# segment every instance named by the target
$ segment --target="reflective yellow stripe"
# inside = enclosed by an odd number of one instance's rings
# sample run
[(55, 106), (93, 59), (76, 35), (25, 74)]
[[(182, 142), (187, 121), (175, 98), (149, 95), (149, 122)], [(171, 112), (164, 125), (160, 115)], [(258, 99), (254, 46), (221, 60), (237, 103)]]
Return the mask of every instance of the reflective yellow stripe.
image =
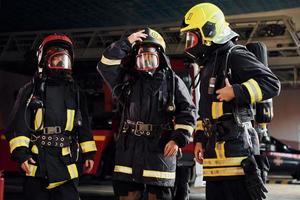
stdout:
[(97, 151), (96, 145), (95, 141), (89, 141), (81, 143), (80, 144), (81, 148), (83, 153), (94, 151)]
[(65, 130), (70, 131), (74, 130), (73, 129), (74, 122), (75, 110), (71, 109), (67, 109), (67, 121), (66, 125)]
[(223, 115), (223, 102), (212, 102), (212, 117), (213, 119), (217, 119)]
[(37, 167), (37, 166), (30, 164), (28, 164), (30, 173), (28, 174), (26, 174), (26, 176), (30, 176), (34, 177), (36, 173)]
[(114, 169), (114, 173), (115, 172), (121, 173), (132, 174), (132, 168), (130, 167), (125, 166), (115, 165)]
[(106, 65), (120, 65), (121, 63), (121, 59), (109, 59), (107, 58), (103, 55), (102, 54), (101, 62)]
[(65, 156), (71, 153), (70, 148), (71, 147), (63, 147), (62, 150), (62, 156)]
[(262, 101), (262, 91), (258, 83), (254, 79), (250, 79), (249, 82), (254, 86), (256, 93), (257, 98), (256, 99), (257, 102)]
[(1, 140), (6, 140), (6, 139), (5, 135), (1, 135)]
[(259, 126), (260, 128), (265, 129), (267, 128), (267, 123), (260, 123)]
[(271, 109), (265, 108), (263, 108), (263, 114), (269, 117), (271, 117)]
[(48, 184), (47, 189), (51, 189), (61, 185), (66, 182), (66, 180), (64, 181), (57, 182), (51, 183), (49, 183), (49, 186)]
[(243, 171), (242, 167), (228, 167), (226, 168), (207, 168), (203, 169), (203, 175), (206, 177), (223, 176), (233, 176), (244, 175), (244, 171)]
[(69, 174), (70, 174), (70, 178), (73, 179), (78, 177), (78, 172), (77, 168), (75, 164), (72, 164), (67, 166)]
[(106, 138), (106, 136), (93, 136), (93, 139), (96, 141), (104, 141)]
[(36, 145), (33, 145), (31, 149), (31, 152), (35, 154), (38, 154), (38, 149)]
[(174, 128), (175, 130), (179, 129), (182, 129), (187, 130), (191, 135), (193, 133), (194, 129), (192, 126), (188, 125), (180, 124), (176, 124)]
[(229, 157), (231, 158), (217, 159), (204, 159), (203, 164), (204, 167), (210, 167), (227, 166), (239, 166), (241, 165), (241, 161), (245, 159), (247, 157)]
[(254, 79), (251, 79), (246, 82), (242, 83), (247, 89), (249, 93), (250, 97), (251, 104), (256, 103), (254, 102), (258, 102), (262, 100), (262, 91), (259, 85)]
[(11, 154), (14, 150), (15, 149), (19, 147), (23, 147), (21, 146), (29, 148), (30, 139), (28, 137), (24, 136), (19, 136), (15, 138), (14, 138), (9, 141), (10, 149)]
[(218, 159), (223, 159), (227, 158), (225, 156), (225, 149), (224, 144), (225, 146), (225, 141), (221, 141), (223, 142), (217, 142), (215, 146), (215, 150), (217, 158)]
[(148, 170), (144, 170), (143, 172), (143, 176), (146, 177), (156, 178), (167, 179), (175, 179), (175, 172), (168, 172), (160, 171)]
[(200, 131), (198, 130), (203, 131), (204, 131), (203, 122), (202, 120), (197, 120), (197, 121), (196, 131)]
[(44, 126), (43, 117), (43, 108), (38, 108), (38, 111), (37, 109), (34, 122), (34, 126), (35, 130), (42, 130)]

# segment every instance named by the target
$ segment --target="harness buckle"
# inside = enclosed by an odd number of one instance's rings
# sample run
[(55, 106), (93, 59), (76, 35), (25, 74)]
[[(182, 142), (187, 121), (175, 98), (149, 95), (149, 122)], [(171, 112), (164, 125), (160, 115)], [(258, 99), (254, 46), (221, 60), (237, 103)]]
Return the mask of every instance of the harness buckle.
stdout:
[(204, 118), (202, 121), (205, 135), (209, 138), (211, 137), (213, 133), (211, 132), (213, 132), (212, 128), (212, 124), (209, 118)]
[(141, 121), (136, 121), (135, 127), (134, 130), (134, 135), (138, 136), (142, 136), (144, 133), (143, 129), (142, 131), (141, 129), (142, 128), (140, 128), (142, 124), (145, 124)]
[(52, 127), (44, 127), (43, 132), (43, 134), (57, 134), (62, 133), (61, 128), (60, 126), (56, 126)]

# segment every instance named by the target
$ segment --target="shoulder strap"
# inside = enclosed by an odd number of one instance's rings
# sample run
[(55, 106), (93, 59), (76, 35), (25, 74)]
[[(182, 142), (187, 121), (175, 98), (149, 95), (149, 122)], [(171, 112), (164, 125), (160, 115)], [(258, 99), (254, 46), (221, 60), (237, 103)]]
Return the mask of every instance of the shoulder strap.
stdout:
[(75, 127), (81, 127), (82, 125), (83, 120), (81, 110), (80, 92), (80, 89), (78, 85), (77, 84), (73, 85), (75, 86), (76, 93), (77, 105), (76, 113), (75, 117), (74, 122), (73, 121)]
[(171, 69), (169, 69), (168, 72), (170, 74), (166, 75), (168, 76), (167, 81), (168, 81), (168, 85), (170, 85), (170, 93), (168, 102), (166, 107), (166, 111), (170, 113), (171, 113), (175, 112), (176, 108), (175, 103), (175, 91), (176, 83), (175, 76), (176, 76), (174, 71)]
[(175, 77), (176, 75), (173, 69), (172, 69), (170, 61), (168, 57), (163, 53), (160, 55), (162, 55), (166, 63), (167, 78), (168, 83), (169, 85), (169, 78), (170, 80), (170, 89), (171, 93), (169, 97), (169, 99), (167, 103), (166, 110), (169, 113), (174, 113), (176, 109), (175, 102), (175, 92), (176, 86)]
[(231, 80), (231, 72), (230, 74), (231, 69), (228, 63), (229, 61), (230, 56), (233, 51), (237, 49), (243, 49), (247, 50), (247, 48), (245, 46), (241, 45), (235, 45), (231, 47), (226, 54), (225, 63), (225, 67), (223, 71), (223, 74), (225, 78), (226, 76), (229, 72), (230, 77), (229, 77)]

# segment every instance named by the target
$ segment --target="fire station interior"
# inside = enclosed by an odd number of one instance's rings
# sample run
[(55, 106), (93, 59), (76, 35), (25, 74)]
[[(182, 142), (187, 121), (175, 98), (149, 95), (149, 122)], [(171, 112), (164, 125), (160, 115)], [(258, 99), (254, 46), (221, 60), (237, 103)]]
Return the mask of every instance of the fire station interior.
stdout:
[[(167, 44), (167, 54), (170, 58), (175, 71), (184, 81), (196, 102), (200, 97), (196, 90), (190, 86), (194, 83), (193, 79), (198, 70), (190, 67), (183, 54), (184, 44), (179, 32), (183, 17), (187, 10), (201, 1), (192, 0), (186, 1), (174, 0), (154, 1), (142, 1), (136, 0), (124, 1), (120, 0), (108, 1), (88, 0), (90, 1), (68, 0), (59, 2), (48, 0), (34, 0), (20, 1), (0, 0), (0, 133), (1, 137), (0, 156), (0, 171), (5, 180), (0, 186), (0, 200), (7, 199), (22, 199), (22, 193), (19, 178), (23, 176), (18, 169), (10, 159), (8, 146), (3, 133), (8, 122), (8, 118), (20, 87), (31, 80), (37, 69), (36, 47), (44, 36), (50, 33), (63, 33), (71, 36), (74, 41), (75, 52), (74, 77), (87, 96), (88, 102), (89, 117), (93, 131), (98, 130), (111, 130), (116, 108), (108, 88), (96, 70), (96, 66), (104, 49), (113, 42), (145, 27), (150, 27), (161, 33)], [(274, 112), (274, 118), (268, 126), (268, 133), (273, 139), (267, 144), (263, 144), (264, 149), (268, 149), (271, 160), (271, 172), (268, 178), (267, 187), (269, 191), (267, 199), (284, 199), (293, 200), (300, 199), (300, 53), (300, 0), (280, 0), (276, 1), (262, 0), (245, 1), (241, 0), (230, 0), (226, 1), (212, 0), (210, 2), (216, 4), (223, 10), (231, 28), (240, 35), (238, 43), (244, 45), (251, 42), (260, 41), (266, 44), (268, 52), (268, 66), (280, 80), (282, 86), (280, 96), (273, 98)], [(111, 186), (109, 181), (111, 165), (106, 157), (113, 148), (109, 142), (104, 142), (98, 156), (95, 177), (88, 177), (79, 188), (82, 199), (113, 199)], [(195, 164), (191, 151), (187, 150), (187, 163), (192, 163), (193, 176), (190, 181), (191, 190), (190, 199), (204, 199), (205, 183), (198, 180), (201, 175), (201, 167)], [(10, 175), (16, 172), (11, 182), (5, 172)], [(113, 141), (113, 135), (104, 135)], [(12, 169), (6, 168), (13, 165)]]

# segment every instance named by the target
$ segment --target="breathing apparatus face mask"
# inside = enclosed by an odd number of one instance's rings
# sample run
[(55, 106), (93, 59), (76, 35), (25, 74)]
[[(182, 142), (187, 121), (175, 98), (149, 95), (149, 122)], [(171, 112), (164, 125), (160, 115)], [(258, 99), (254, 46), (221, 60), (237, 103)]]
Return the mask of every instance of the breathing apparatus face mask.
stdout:
[(44, 68), (46, 73), (49, 78), (58, 79), (69, 79), (72, 72), (72, 60), (68, 50), (62, 48), (56, 47), (52, 47), (48, 49), (47, 48), (46, 54), (44, 58)]
[(202, 38), (199, 32), (195, 31), (188, 31), (184, 33), (185, 44), (185, 48), (184, 51), (187, 56), (197, 62), (201, 61), (202, 60), (205, 58), (205, 54), (208, 48), (207, 46), (202, 43)]
[(137, 52), (136, 59), (136, 64), (135, 68), (137, 71), (146, 72), (151, 72), (155, 71), (156, 67), (157, 69), (159, 65), (159, 54), (156, 48), (151, 46), (140, 46)]
[(46, 60), (47, 66), (49, 69), (64, 70), (72, 70), (71, 58), (68, 51), (64, 49), (60, 48), (52, 48), (48, 50), (46, 54)]

